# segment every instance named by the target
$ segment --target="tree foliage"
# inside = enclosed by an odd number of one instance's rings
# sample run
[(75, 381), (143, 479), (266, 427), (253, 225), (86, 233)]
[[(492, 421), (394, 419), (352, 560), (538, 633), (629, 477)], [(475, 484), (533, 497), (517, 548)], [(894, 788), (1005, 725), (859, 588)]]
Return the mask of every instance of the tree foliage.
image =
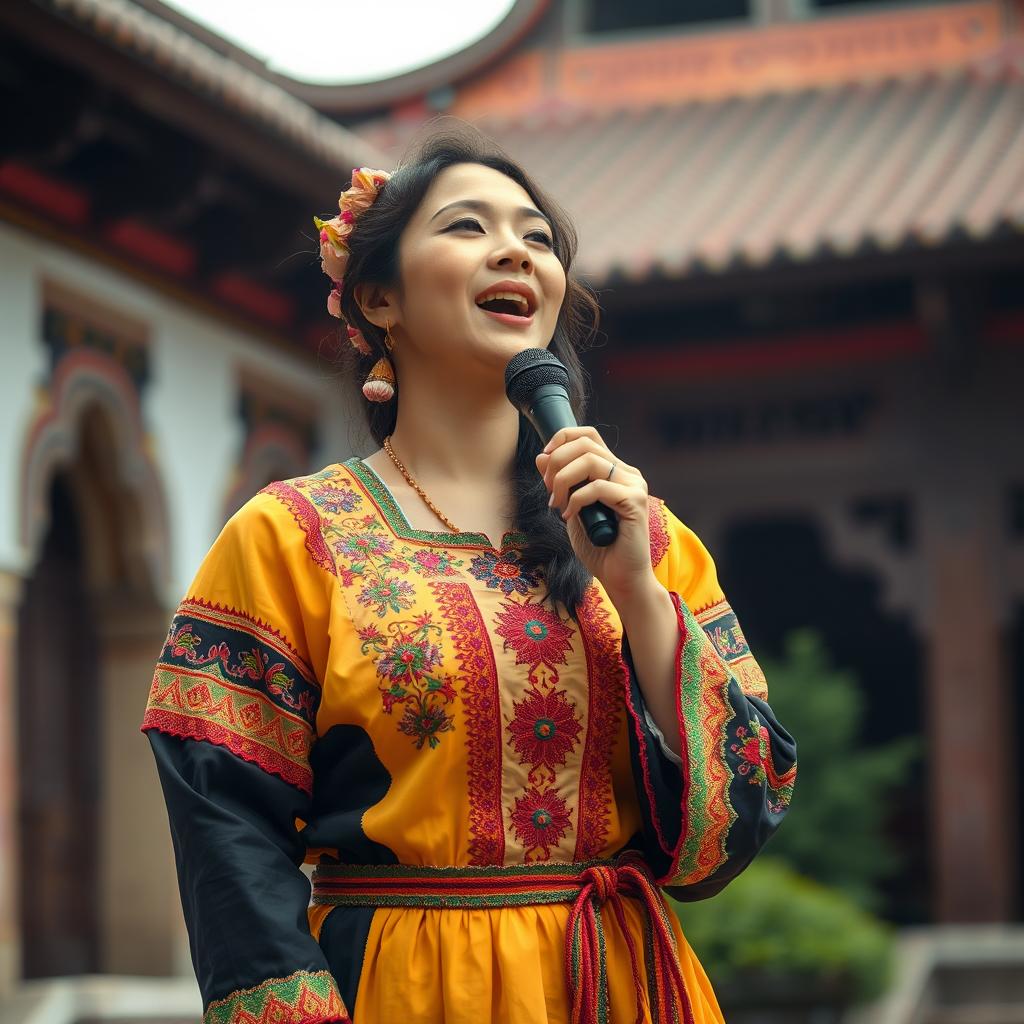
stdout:
[(902, 739), (871, 749), (860, 746), (860, 733), (864, 712), (864, 697), (853, 673), (833, 667), (818, 633), (804, 629), (788, 634), (782, 660), (759, 658), (768, 681), (769, 701), (778, 718), (797, 740), (798, 778), (790, 811), (768, 846), (769, 854), (790, 864), (798, 873), (840, 890), (866, 910), (878, 908), (877, 883), (895, 870), (900, 860), (883, 833), (888, 794), (903, 780), (921, 745), (916, 738)]

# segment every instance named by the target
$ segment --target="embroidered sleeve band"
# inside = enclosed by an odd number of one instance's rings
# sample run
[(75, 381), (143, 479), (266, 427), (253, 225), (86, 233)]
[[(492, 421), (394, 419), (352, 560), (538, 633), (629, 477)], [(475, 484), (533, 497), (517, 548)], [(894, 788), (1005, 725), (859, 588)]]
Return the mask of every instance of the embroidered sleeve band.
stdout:
[(351, 1024), (349, 1015), (339, 994), (333, 976), (327, 971), (310, 972), (300, 971), (288, 977), (269, 980), (256, 987), (233, 993), (227, 997), (210, 1004), (203, 1017), (203, 1024), (325, 1024), (330, 1021)]
[(309, 756), (320, 692), (312, 673), (299, 654), (272, 628), (242, 613), (190, 598), (181, 602), (174, 617), (153, 680), (142, 726), (143, 730), (156, 729), (179, 737), (203, 740), (224, 747), (308, 793), (312, 785)]

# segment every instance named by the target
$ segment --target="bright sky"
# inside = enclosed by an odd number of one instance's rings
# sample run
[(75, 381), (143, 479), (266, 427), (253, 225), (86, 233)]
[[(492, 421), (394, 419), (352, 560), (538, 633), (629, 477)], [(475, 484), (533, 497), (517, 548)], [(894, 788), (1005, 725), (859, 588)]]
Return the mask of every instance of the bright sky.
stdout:
[(461, 50), (490, 31), (505, 17), (515, 0), (370, 0), (361, 4), (352, 0), (286, 0), (280, 3), (253, 3), (249, 0), (163, 0), (167, 4), (266, 61), (273, 70), (310, 83), (341, 84), (383, 79), (419, 67)]

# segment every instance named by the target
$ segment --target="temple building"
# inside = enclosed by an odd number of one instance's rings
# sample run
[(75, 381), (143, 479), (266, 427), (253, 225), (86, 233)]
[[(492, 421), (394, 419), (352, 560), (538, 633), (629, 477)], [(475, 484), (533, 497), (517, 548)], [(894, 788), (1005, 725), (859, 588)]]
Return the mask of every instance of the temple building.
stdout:
[(789, 629), (814, 626), (838, 664), (856, 673), (867, 699), (866, 742), (920, 735), (926, 754), (898, 795), (889, 827), (906, 863), (888, 891), (887, 917), (900, 924), (1021, 922), (1023, 793), (1016, 728), (1024, 713), (1024, 2), (1003, 0), (957, 3), (725, 0), (679, 5), (642, 0), (517, 0), (501, 24), (461, 52), (386, 81), (340, 86), (300, 83), (157, 0), (14, 0), (0, 5), (0, 749), (0, 1003), (33, 979), (97, 975), (191, 977), (162, 796), (139, 721), (171, 610), (225, 519), (260, 486), (371, 450), (336, 368), (337, 325), (327, 314), (311, 214), (329, 215), (354, 166), (392, 167), (427, 121), (446, 113), (479, 124), (568, 210), (580, 231), (578, 270), (603, 305), (601, 342), (586, 354), (595, 392), (590, 419), (708, 546), (754, 650), (778, 654)]

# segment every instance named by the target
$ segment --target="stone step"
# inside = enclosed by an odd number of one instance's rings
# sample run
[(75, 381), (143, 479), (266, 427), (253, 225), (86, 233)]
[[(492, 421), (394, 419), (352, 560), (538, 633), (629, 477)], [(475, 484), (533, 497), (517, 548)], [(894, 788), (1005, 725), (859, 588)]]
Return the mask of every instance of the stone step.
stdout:
[(1024, 1004), (1011, 1005), (1004, 1003), (974, 1003), (974, 1004), (943, 1008), (936, 1008), (928, 1010), (922, 1020), (922, 1024), (1024, 1024)]

